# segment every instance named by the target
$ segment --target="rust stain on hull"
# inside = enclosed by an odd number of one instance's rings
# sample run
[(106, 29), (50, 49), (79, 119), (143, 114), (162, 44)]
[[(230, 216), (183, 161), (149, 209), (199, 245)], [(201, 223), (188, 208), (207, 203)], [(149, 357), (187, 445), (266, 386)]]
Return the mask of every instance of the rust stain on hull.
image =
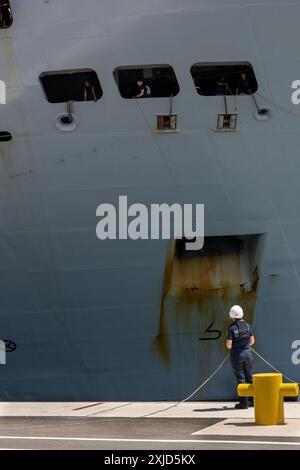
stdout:
[(165, 273), (162, 296), (161, 309), (159, 328), (159, 333), (157, 337), (154, 342), (153, 347), (154, 351), (158, 351), (163, 358), (166, 365), (168, 368), (170, 365), (170, 354), (168, 340), (168, 332), (166, 318), (163, 313), (166, 300), (169, 292), (171, 288), (172, 280), (172, 276), (175, 258), (176, 243), (174, 239), (170, 244), (167, 256), (166, 266)]
[[(164, 281), (158, 334), (153, 344), (154, 350), (158, 352), (167, 369), (171, 368), (172, 358), (180, 354), (186, 363), (199, 366), (209, 371), (210, 359), (217, 352), (222, 358), (226, 352), (225, 343), (225, 332), (230, 322), (227, 313), (233, 304), (239, 304), (245, 309), (247, 322), (253, 322), (259, 279), (259, 271), (257, 266), (249, 275), (248, 283), (243, 278), (244, 274), (241, 268), (241, 258), (239, 254), (208, 256), (176, 257), (175, 242), (171, 244), (168, 255)], [(213, 324), (212, 329), (222, 332), (221, 338), (213, 340), (213, 335), (217, 338), (217, 333), (213, 334), (205, 331)], [(202, 341), (198, 341), (201, 336)]]

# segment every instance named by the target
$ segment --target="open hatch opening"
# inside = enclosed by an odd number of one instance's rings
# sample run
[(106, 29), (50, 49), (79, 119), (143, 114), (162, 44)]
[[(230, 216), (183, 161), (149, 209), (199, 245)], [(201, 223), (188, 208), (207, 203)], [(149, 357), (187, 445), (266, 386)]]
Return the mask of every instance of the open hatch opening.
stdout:
[(141, 65), (139, 66), (130, 66), (118, 67), (114, 72), (114, 77), (122, 97), (126, 99), (143, 98), (157, 98), (175, 96), (179, 93), (180, 89), (175, 73), (172, 67), (168, 65)]
[(158, 334), (154, 344), (161, 358), (169, 369), (177, 367), (177, 361), (184, 350), (184, 358), (181, 367), (190, 368), (207, 367), (212, 370), (212, 364), (221, 362), (226, 352), (225, 347), (225, 334), (228, 323), (228, 313), (232, 305), (238, 304), (243, 307), (247, 321), (251, 323), (254, 317), (260, 274), (260, 269), (264, 243), (264, 235), (238, 235), (205, 237), (203, 249), (192, 251), (186, 249), (186, 240), (174, 240), (170, 242), (166, 263), (165, 276), (162, 290), (161, 309)]
[(206, 96), (246, 95), (254, 94), (258, 90), (258, 85), (252, 65), (248, 62), (221, 62), (219, 63), (198, 63), (192, 66), (191, 72), (197, 92), (201, 95)]
[(102, 98), (103, 92), (96, 72), (90, 69), (79, 69), (77, 70), (70, 70), (45, 72), (40, 75), (40, 79), (47, 98), (48, 102), (53, 103), (82, 102), (87, 101), (96, 101)]

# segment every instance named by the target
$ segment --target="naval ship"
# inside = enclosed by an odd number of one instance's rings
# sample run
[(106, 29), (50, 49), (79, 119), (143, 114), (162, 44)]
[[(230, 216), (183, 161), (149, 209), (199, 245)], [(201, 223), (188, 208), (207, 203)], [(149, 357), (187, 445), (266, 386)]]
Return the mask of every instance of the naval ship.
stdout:
[[(254, 326), (257, 351), (286, 375), (299, 380), (300, 368), (300, 279), (300, 167), (299, 152), (300, 109), (291, 102), (292, 83), (300, 77), (298, 46), (300, 1), (264, 0), (0, 0), (0, 79), (7, 96), (0, 107), (0, 338), (7, 343), (7, 364), (1, 366), (0, 399), (6, 401), (121, 401), (182, 400), (214, 371), (226, 355), (225, 343), (229, 309), (234, 303), (243, 306), (246, 320)], [(187, 252), (183, 240), (99, 240), (96, 235), (96, 208), (103, 203), (118, 204), (119, 195), (126, 195), (130, 203), (205, 204), (205, 242), (202, 250)], [(200, 400), (229, 399), (235, 395), (235, 384), (229, 363), (194, 398)], [(138, 99), (137, 80), (151, 89), (149, 99)], [(255, 372), (266, 371), (267, 365), (255, 359)]]

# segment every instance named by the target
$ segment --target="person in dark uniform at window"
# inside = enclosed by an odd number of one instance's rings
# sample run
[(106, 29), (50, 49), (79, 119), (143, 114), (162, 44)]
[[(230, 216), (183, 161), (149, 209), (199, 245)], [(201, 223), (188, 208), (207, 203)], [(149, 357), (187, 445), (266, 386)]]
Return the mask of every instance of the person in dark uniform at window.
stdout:
[[(253, 365), (253, 359), (250, 347), (255, 343), (254, 335), (250, 325), (243, 320), (244, 315), (243, 310), (240, 306), (236, 305), (230, 309), (229, 315), (233, 322), (227, 330), (227, 341), (226, 345), (230, 352), (230, 358), (233, 371), (238, 384), (248, 383), (252, 383)], [(247, 409), (248, 405), (253, 407), (253, 399), (246, 397), (239, 397), (239, 404), (234, 405), (236, 409)]]
[(141, 80), (140, 79), (137, 83), (137, 85), (140, 91), (138, 95), (135, 96), (135, 98), (147, 98), (151, 97), (151, 90), (149, 86), (145, 85), (143, 81)]
[(228, 87), (228, 81), (227, 83), (224, 77), (222, 77), (217, 81), (216, 86), (216, 95), (221, 96), (222, 96), (226, 95)]
[(252, 94), (252, 89), (251, 91), (252, 86), (248, 78), (246, 73), (242, 73), (240, 77), (240, 79), (237, 84), (236, 95), (242, 95), (240, 94), (248, 95)]
[(95, 89), (95, 87), (91, 85), (91, 84), (89, 80), (85, 80), (84, 85), (84, 102), (91, 101), (97, 102), (97, 97)]

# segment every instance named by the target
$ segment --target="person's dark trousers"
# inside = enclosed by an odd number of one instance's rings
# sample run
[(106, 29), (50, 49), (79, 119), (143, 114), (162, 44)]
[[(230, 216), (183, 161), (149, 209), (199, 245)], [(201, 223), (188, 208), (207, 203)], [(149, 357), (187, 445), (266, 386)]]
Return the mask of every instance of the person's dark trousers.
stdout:
[[(246, 349), (241, 351), (237, 351), (231, 350), (230, 358), (234, 374), (238, 384), (248, 383), (252, 383), (253, 367), (253, 359), (252, 354), (250, 349)], [(247, 407), (248, 405), (248, 397), (239, 397), (240, 405)], [(253, 402), (253, 401), (250, 397), (250, 401)]]

